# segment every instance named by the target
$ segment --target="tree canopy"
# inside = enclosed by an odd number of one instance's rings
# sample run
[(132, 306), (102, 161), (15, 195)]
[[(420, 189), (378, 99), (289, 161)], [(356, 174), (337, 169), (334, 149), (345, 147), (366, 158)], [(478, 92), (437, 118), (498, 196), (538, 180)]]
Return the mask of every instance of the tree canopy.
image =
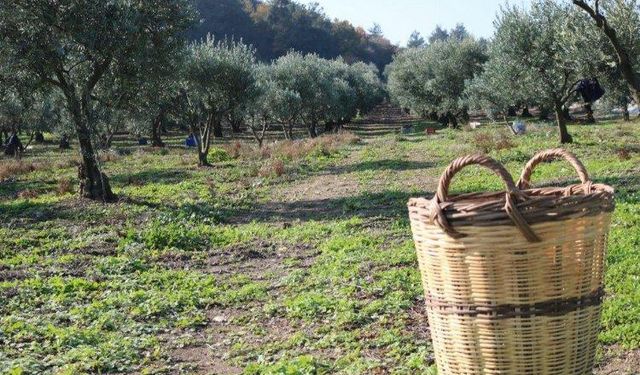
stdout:
[(388, 88), (391, 98), (398, 104), (422, 116), (433, 114), (444, 117), (451, 126), (456, 126), (459, 119), (464, 119), (466, 115), (466, 107), (461, 100), (467, 81), (481, 72), (483, 63), (487, 60), (484, 46), (473, 38), (469, 37), (461, 40), (453, 38), (432, 41), (426, 48), (408, 49), (399, 53), (388, 67), (385, 73), (388, 79)]
[(580, 80), (591, 75), (599, 59), (593, 47), (593, 39), (583, 25), (584, 17), (567, 5), (559, 4), (549, 0), (537, 0), (532, 3), (530, 11), (513, 5), (503, 7), (495, 23), (496, 31), (490, 50), (490, 59), (483, 75), (474, 83), (469, 86), (474, 90), (470, 95), (482, 98), (495, 109), (504, 110), (508, 106), (524, 102), (534, 102), (554, 110), (562, 143), (572, 142), (572, 138), (566, 129), (565, 106), (575, 95), (575, 91)]

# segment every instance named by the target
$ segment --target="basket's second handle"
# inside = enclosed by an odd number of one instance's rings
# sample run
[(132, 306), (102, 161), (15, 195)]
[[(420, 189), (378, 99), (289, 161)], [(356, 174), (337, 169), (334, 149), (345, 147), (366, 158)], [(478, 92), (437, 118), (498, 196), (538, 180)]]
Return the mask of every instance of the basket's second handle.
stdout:
[(572, 153), (566, 150), (560, 148), (543, 151), (538, 153), (527, 163), (518, 182), (518, 188), (522, 190), (530, 188), (530, 181), (534, 168), (541, 163), (553, 161), (557, 159), (564, 159), (569, 162), (576, 171), (581, 181), (584, 186), (585, 194), (590, 194), (592, 189), (592, 183), (585, 167), (579, 159)]
[(436, 223), (449, 235), (454, 238), (461, 238), (466, 236), (455, 230), (446, 217), (442, 209), (441, 204), (448, 201), (449, 188), (452, 180), (455, 175), (464, 168), (470, 165), (479, 165), (491, 170), (500, 177), (505, 184), (506, 188), (506, 196), (505, 211), (517, 227), (530, 242), (540, 242), (539, 237), (533, 232), (531, 228), (517, 208), (515, 198), (522, 196), (522, 193), (517, 187), (512, 177), (506, 169), (497, 161), (485, 155), (478, 154), (462, 157), (455, 160), (450, 164), (442, 175), (440, 179), (437, 192), (432, 201), (431, 222)]

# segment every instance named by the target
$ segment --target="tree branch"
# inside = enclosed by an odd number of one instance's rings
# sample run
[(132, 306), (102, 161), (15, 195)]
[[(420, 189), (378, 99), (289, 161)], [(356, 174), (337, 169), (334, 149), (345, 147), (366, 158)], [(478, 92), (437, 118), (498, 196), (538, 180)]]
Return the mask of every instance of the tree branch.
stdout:
[[(595, 10), (584, 1), (582, 0), (573, 0), (573, 3), (577, 6), (581, 8), (586, 12), (598, 23), (598, 27), (603, 27), (601, 26), (602, 20), (602, 16), (599, 12)], [(596, 7), (598, 7), (598, 1), (596, 1)]]
[(618, 66), (621, 70), (622, 73), (630, 88), (635, 94), (636, 100), (640, 101), (640, 81), (636, 75), (634, 68), (634, 62), (625, 47), (619, 40), (615, 29), (610, 26), (605, 16), (600, 13), (599, 4), (598, 0), (595, 3), (596, 8), (595, 10), (591, 7), (583, 0), (572, 0), (574, 4), (584, 10), (595, 21), (597, 26), (602, 30), (609, 40), (615, 51), (618, 59)]
[(83, 94), (88, 95), (90, 94), (107, 70), (112, 61), (112, 57), (108, 56), (100, 63), (96, 63), (92, 66), (94, 66), (93, 71), (86, 83), (84, 90), (85, 90)]

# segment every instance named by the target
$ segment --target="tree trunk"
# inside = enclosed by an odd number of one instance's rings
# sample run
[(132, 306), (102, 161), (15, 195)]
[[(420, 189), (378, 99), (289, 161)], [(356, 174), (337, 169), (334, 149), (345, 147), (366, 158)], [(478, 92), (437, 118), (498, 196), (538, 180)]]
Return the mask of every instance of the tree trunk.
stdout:
[(628, 108), (628, 104), (625, 104), (623, 110), (623, 118), (626, 122), (630, 121), (630, 114)]
[(250, 125), (249, 126), (250, 130), (260, 149), (263, 147), (263, 143), (265, 131), (263, 126), (261, 133), (260, 131), (260, 134), (257, 129), (254, 126), (254, 124)]
[(522, 111), (521, 117), (525, 118), (529, 118), (533, 117), (530, 112), (529, 109), (528, 105), (525, 105)]
[(308, 127), (309, 136), (312, 138), (316, 138), (318, 136), (317, 131), (317, 124), (316, 122), (312, 122)]
[(208, 153), (210, 148), (211, 140), (211, 132), (212, 128), (215, 132), (215, 124), (221, 122), (212, 116), (211, 116), (204, 125), (204, 131), (202, 131), (202, 123), (200, 129), (200, 138), (198, 142), (198, 165), (201, 167), (207, 167), (211, 165), (208, 161)]
[(96, 200), (101, 200), (106, 202), (115, 200), (116, 196), (112, 191), (107, 177), (100, 169), (97, 159), (97, 156), (92, 145), (90, 132), (88, 124), (88, 116), (84, 116), (80, 103), (75, 96), (68, 94), (67, 97), (79, 143), (82, 161), (78, 171), (78, 175), (80, 183), (79, 190), (81, 197)]
[(517, 116), (516, 108), (512, 106), (509, 106), (508, 109), (507, 115), (510, 117), (514, 117)]
[(337, 128), (337, 132), (339, 132), (343, 130), (345, 125), (348, 124), (350, 124), (352, 120), (350, 119), (345, 119), (339, 122), (338, 121)]
[(31, 134), (29, 139), (25, 145), (24, 144), (23, 151), (26, 151), (30, 145), (34, 140), (35, 139), (37, 143), (37, 137), (38, 132), (35, 132)]
[(213, 134), (215, 138), (222, 138), (224, 137), (223, 132), (222, 121), (219, 119), (214, 119), (213, 124)]
[(207, 159), (208, 157), (208, 151), (203, 151), (200, 149), (199, 148), (198, 157), (198, 166), (201, 167), (207, 167), (211, 166)]
[(459, 113), (461, 121), (465, 124), (469, 122), (470, 117), (467, 108), (463, 108)]
[(230, 122), (232, 128), (232, 132), (235, 133), (242, 133), (241, 125), (241, 121), (234, 119), (233, 118)]
[(37, 131), (36, 133), (35, 131), (35, 142), (38, 143), (44, 143), (45, 141), (44, 136), (42, 132)]
[(153, 120), (151, 125), (152, 135), (152, 147), (165, 147), (165, 145), (161, 138), (161, 128), (163, 123), (164, 115), (164, 111), (161, 111), (159, 115)]
[(116, 134), (112, 132), (107, 135), (105, 143), (105, 149), (109, 149), (112, 147), (113, 139), (115, 135)]
[(325, 132), (329, 133), (334, 131), (336, 127), (336, 122), (332, 121), (327, 121), (325, 124)]
[(618, 38), (616, 30), (610, 26), (605, 16), (600, 13), (598, 8), (598, 4), (597, 0), (595, 9), (590, 6), (583, 0), (573, 0), (573, 3), (584, 10), (596, 23), (597, 27), (601, 29), (610, 41), (616, 53), (618, 61), (618, 65), (625, 80), (626, 80), (636, 104), (640, 105), (640, 79), (636, 74), (634, 67), (634, 62), (631, 58), (628, 52)]
[(555, 110), (556, 120), (559, 132), (560, 138), (560, 143), (564, 144), (573, 142), (572, 136), (568, 132), (564, 110), (562, 104), (555, 104)]
[(563, 119), (564, 117), (565, 122), (573, 121), (573, 119), (571, 115), (568, 107), (564, 106), (562, 108)]
[(448, 112), (447, 114), (447, 118), (448, 124), (450, 128), (455, 129), (458, 127), (458, 122), (456, 117), (452, 112)]
[(286, 139), (291, 140), (293, 139), (293, 126), (294, 128), (293, 120), (286, 125), (285, 132)]

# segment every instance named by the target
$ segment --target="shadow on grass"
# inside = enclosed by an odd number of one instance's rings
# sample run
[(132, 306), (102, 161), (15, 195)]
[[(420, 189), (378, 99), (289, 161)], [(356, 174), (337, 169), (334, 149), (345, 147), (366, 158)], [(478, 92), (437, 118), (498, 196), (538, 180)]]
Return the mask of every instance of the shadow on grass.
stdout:
[(182, 182), (190, 178), (192, 174), (188, 171), (184, 170), (175, 170), (151, 169), (136, 173), (126, 173), (114, 175), (110, 177), (110, 180), (118, 185), (142, 184), (143, 185), (147, 183), (174, 184)]
[[(412, 192), (397, 190), (389, 190), (378, 193), (367, 193), (346, 197), (290, 202), (271, 202), (257, 205), (249, 210), (233, 210), (225, 212), (226, 221), (230, 223), (271, 222), (312, 221), (333, 220), (357, 216), (365, 218), (376, 217), (392, 220), (406, 220), (408, 216), (406, 204), (411, 197), (422, 197), (431, 198), (434, 193), (428, 191)], [(608, 184), (616, 188), (616, 197), (621, 202), (633, 204), (640, 203), (640, 175), (632, 174), (631, 175), (594, 179), (594, 182)], [(579, 181), (561, 180), (563, 181), (535, 185), (538, 186), (565, 186)]]
[(371, 138), (388, 135), (389, 134), (400, 134), (401, 126), (397, 123), (393, 124), (357, 124), (346, 126), (345, 125), (344, 130), (351, 132), (362, 138)]
[(236, 210), (227, 212), (227, 222), (237, 224), (256, 222), (271, 222), (310, 221), (336, 220), (341, 218), (360, 217), (366, 218), (377, 217), (391, 220), (404, 219), (408, 216), (406, 205), (410, 197), (430, 197), (434, 194), (430, 192), (412, 192), (393, 190), (376, 193), (366, 193), (350, 197), (335, 198), (312, 200), (305, 200), (293, 202), (271, 202), (255, 206), (249, 210)]
[(330, 169), (330, 173), (348, 173), (352, 172), (375, 171), (391, 170), (395, 171), (418, 170), (432, 168), (436, 166), (434, 163), (428, 162), (420, 162), (396, 159), (387, 159), (383, 160), (367, 161), (333, 168)]
[[(56, 203), (27, 200), (13, 200), (0, 202), (0, 225), (5, 225), (11, 222), (19, 222), (23, 224), (56, 220), (67, 220), (91, 223), (101, 222), (116, 217), (126, 221), (128, 207), (141, 207), (148, 210), (192, 220), (208, 219), (212, 222), (220, 222), (232, 224), (244, 224), (254, 222), (273, 222), (278, 223), (335, 220), (354, 217), (371, 218), (379, 218), (387, 220), (408, 220), (406, 202), (412, 197), (433, 197), (433, 192), (419, 191), (387, 190), (382, 192), (374, 193), (367, 192), (353, 196), (322, 199), (313, 199), (290, 202), (275, 202), (257, 203), (250, 208), (236, 208), (230, 202), (226, 204), (213, 200), (195, 204), (177, 205), (168, 202), (156, 203), (138, 198), (121, 196), (119, 202), (114, 204), (104, 204), (76, 198), (65, 199)], [(640, 174), (631, 171), (628, 175), (595, 179), (594, 182), (609, 184), (615, 188), (618, 201), (630, 204), (640, 204)], [(578, 181), (562, 180), (535, 186), (564, 186)]]
[(58, 182), (54, 180), (41, 180), (39, 181), (10, 181), (0, 182), (0, 202), (4, 200), (15, 199), (20, 192), (27, 191), (32, 191), (39, 195), (44, 194), (53, 190), (54, 190)]
[(117, 213), (118, 205), (113, 203), (102, 203), (76, 197), (71, 197), (55, 202), (26, 199), (22, 199), (4, 202), (0, 202), (0, 226), (12, 224), (20, 226), (59, 220), (65, 220), (92, 225), (96, 223), (104, 222), (110, 217)]

